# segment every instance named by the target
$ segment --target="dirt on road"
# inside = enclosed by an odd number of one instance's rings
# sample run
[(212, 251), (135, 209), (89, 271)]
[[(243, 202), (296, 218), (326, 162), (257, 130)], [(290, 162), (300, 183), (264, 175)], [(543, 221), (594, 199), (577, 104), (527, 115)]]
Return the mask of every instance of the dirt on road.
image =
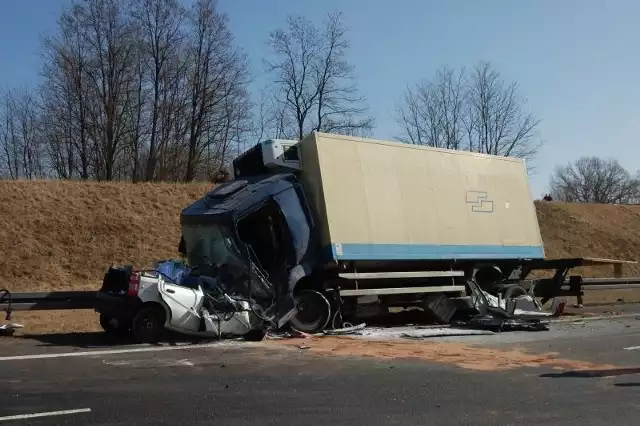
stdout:
[(437, 362), (455, 365), (462, 368), (478, 371), (501, 371), (527, 367), (549, 367), (560, 370), (603, 370), (617, 368), (612, 365), (597, 364), (589, 362), (564, 359), (556, 353), (529, 353), (517, 348), (493, 348), (446, 342), (366, 340), (346, 337), (326, 337), (266, 341), (272, 346), (283, 346), (306, 351), (317, 356), (339, 356), (372, 357), (382, 359), (415, 359), (432, 362)]

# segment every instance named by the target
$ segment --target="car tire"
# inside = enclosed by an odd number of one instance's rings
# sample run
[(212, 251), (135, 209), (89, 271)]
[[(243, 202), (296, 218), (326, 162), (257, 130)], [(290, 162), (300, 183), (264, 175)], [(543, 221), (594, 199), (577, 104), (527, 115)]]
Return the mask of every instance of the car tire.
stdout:
[(161, 306), (155, 306), (143, 306), (134, 317), (132, 324), (132, 331), (135, 338), (141, 343), (156, 343), (161, 339), (164, 332), (165, 314)]
[(116, 317), (101, 313), (99, 319), (100, 324), (103, 329), (107, 334), (112, 335), (120, 336), (125, 335), (129, 333), (130, 325), (125, 321), (121, 318)]

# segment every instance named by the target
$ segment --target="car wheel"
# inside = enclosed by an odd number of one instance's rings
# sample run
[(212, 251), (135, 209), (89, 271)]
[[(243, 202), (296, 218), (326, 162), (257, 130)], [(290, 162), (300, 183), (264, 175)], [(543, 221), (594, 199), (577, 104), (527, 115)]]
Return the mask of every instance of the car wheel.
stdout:
[(139, 312), (134, 317), (132, 325), (132, 332), (137, 340), (142, 343), (157, 343), (161, 338), (164, 332), (165, 314), (161, 306), (146, 306), (141, 308)]
[(120, 318), (101, 313), (99, 319), (100, 324), (105, 332), (111, 335), (123, 335), (128, 334), (130, 326), (127, 322)]

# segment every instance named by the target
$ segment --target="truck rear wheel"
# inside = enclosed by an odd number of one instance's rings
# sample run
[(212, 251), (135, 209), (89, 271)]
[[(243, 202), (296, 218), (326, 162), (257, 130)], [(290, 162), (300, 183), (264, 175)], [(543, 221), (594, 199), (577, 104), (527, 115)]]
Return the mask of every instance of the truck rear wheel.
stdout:
[(143, 306), (134, 317), (132, 324), (132, 330), (133, 334), (138, 341), (142, 343), (157, 343), (161, 338), (164, 331), (165, 314), (161, 306), (149, 305), (151, 306)]

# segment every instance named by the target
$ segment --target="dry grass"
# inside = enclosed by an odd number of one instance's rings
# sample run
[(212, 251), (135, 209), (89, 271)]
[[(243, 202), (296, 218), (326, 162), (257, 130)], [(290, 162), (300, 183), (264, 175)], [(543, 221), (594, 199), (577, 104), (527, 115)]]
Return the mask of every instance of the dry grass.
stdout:
[[(16, 292), (71, 289), (97, 289), (109, 264), (131, 263), (138, 267), (150, 266), (155, 260), (175, 257), (179, 238), (179, 214), (182, 208), (205, 193), (211, 184), (153, 184), (50, 182), (0, 182), (0, 259), (0, 285)], [(536, 203), (547, 257), (586, 256), (635, 260), (640, 258), (640, 207), (589, 205), (567, 205), (552, 203)], [(77, 331), (80, 322), (93, 329), (97, 324), (94, 313), (83, 311), (74, 313), (16, 313), (16, 318), (29, 326), (30, 331), (51, 329)], [(619, 292), (592, 292), (584, 301), (640, 300), (640, 292), (626, 290)], [(589, 268), (582, 272), (587, 276), (611, 276), (613, 270), (606, 268)], [(628, 276), (640, 276), (640, 268), (636, 265), (624, 271)]]
[(135, 184), (62, 182), (43, 182), (0, 182), (0, 252), (4, 253), (0, 261), (0, 277), (3, 285), (15, 291), (73, 289), (95, 289), (110, 264), (133, 263), (137, 266), (146, 267), (156, 260), (176, 256), (179, 239), (179, 214), (181, 209), (207, 191), (209, 184)]
[[(575, 257), (591, 257), (638, 261), (640, 257), (640, 206), (599, 205), (579, 204), (560, 204), (538, 202), (536, 206), (546, 254), (550, 258)], [(613, 267), (591, 267), (580, 270), (573, 270), (573, 274), (581, 274), (586, 277), (605, 277), (613, 275)], [(640, 265), (624, 265), (623, 272), (625, 276), (640, 276)]]

